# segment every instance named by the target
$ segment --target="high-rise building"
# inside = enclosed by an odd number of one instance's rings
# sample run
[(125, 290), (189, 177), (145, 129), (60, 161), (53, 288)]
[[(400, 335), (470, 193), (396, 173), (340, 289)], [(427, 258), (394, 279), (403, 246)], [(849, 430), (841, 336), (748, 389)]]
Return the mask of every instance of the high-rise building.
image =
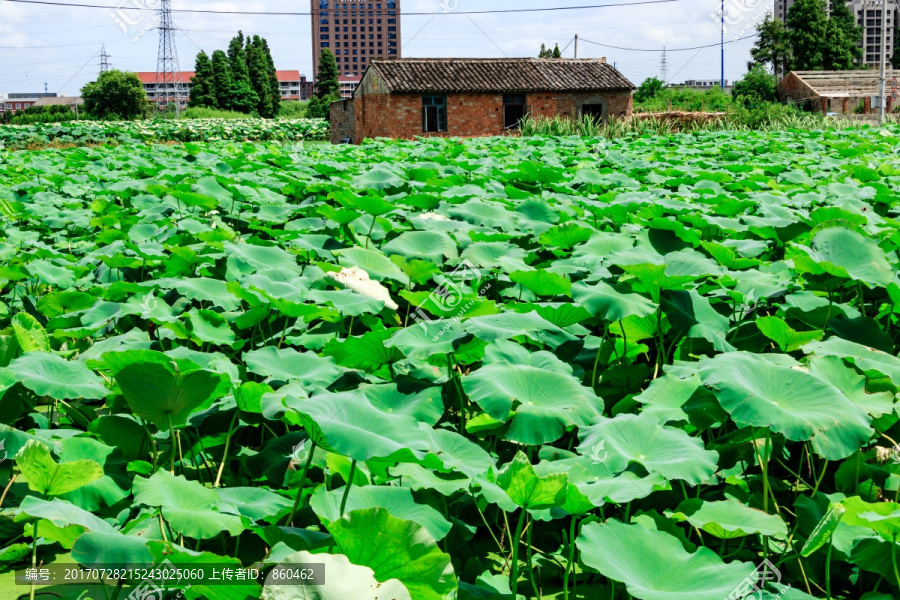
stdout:
[[(850, 7), (857, 20), (857, 24), (864, 30), (860, 45), (864, 51), (860, 63), (875, 67), (880, 66), (882, 47), (882, 2), (878, 0), (855, 0), (850, 2)], [(886, 60), (889, 65), (894, 52), (894, 42), (897, 24), (898, 4), (896, 0), (887, 0), (886, 31)]]
[[(862, 29), (863, 33), (857, 44), (864, 50), (861, 57), (856, 64), (877, 68), (880, 64), (882, 43), (881, 39), (882, 7), (882, 0), (843, 0), (848, 2), (851, 12), (855, 15), (857, 23)], [(897, 20), (900, 15), (900, 0), (886, 0), (887, 8), (887, 27), (886, 54), (887, 62), (890, 63), (894, 50), (894, 40), (897, 33)], [(775, 0), (774, 11), (774, 17), (785, 22), (788, 12), (796, 0)], [(831, 4), (830, 0), (826, 4), (829, 11)]]
[(311, 0), (314, 78), (318, 76), (319, 60), (323, 48), (329, 48), (335, 56), (340, 77), (360, 77), (373, 59), (401, 58), (400, 41), (400, 0), (365, 1), (361, 0)]

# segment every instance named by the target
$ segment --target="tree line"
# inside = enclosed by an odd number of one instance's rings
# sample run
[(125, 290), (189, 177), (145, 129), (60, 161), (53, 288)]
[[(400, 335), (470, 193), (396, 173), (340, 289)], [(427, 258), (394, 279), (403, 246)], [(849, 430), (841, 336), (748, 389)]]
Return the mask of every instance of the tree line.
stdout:
[(196, 57), (195, 75), (191, 79), (193, 85), (188, 106), (233, 111), (273, 119), (279, 111), (281, 96), (274, 62), (267, 41), (258, 35), (244, 37), (241, 31), (230, 42), (227, 51), (215, 50), (211, 57), (202, 50)]
[(776, 75), (783, 75), (792, 70), (848, 70), (860, 68), (856, 62), (862, 55), (862, 49), (859, 45), (863, 34), (846, 0), (832, 0), (830, 14), (824, 0), (797, 0), (790, 8), (784, 21), (774, 18), (770, 13), (757, 27), (757, 39), (751, 51), (752, 61), (748, 63), (748, 69), (753, 69), (754, 65), (762, 65), (770, 67)]

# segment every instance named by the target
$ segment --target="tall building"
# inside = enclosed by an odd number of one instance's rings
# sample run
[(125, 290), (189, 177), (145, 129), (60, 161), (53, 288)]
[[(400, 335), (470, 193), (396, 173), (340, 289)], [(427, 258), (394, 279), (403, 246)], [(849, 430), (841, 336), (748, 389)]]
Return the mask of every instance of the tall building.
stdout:
[(359, 0), (311, 0), (314, 80), (318, 75), (320, 52), (328, 47), (336, 57), (339, 75), (347, 77), (361, 77), (370, 63), (374, 59), (400, 58), (400, 0), (363, 1)]
[[(864, 30), (858, 44), (863, 50), (863, 54), (856, 64), (877, 68), (880, 64), (881, 58), (881, 23), (882, 19), (881, 6), (881, 0), (843, 0), (848, 2), (851, 11), (856, 17), (857, 24)], [(900, 13), (900, 0), (887, 0), (887, 62), (890, 63), (894, 50), (894, 41), (897, 31), (897, 20)], [(788, 12), (797, 0), (775, 0), (774, 11), (774, 17), (785, 22)], [(826, 4), (829, 11), (831, 6), (830, 0)]]
[[(874, 67), (880, 66), (882, 46), (882, 2), (878, 0), (855, 0), (850, 3), (851, 10), (856, 16), (858, 25), (863, 28), (863, 35), (860, 45), (863, 50), (863, 56), (859, 62)], [(887, 0), (886, 46), (887, 50), (886, 58), (889, 65), (894, 52), (894, 42), (897, 24), (898, 4), (897, 0)]]

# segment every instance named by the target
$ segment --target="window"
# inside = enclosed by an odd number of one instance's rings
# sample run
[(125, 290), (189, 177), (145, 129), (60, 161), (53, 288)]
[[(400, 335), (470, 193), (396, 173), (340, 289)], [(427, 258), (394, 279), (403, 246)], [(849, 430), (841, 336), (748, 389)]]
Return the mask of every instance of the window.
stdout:
[(423, 106), (423, 132), (438, 132), (447, 131), (446, 100), (446, 96), (422, 96)]
[(15, 106), (17, 110), (22, 108), (22, 107), (21, 103), (16, 103)]
[(504, 129), (518, 129), (521, 121), (526, 116), (526, 99), (524, 95), (504, 95), (503, 99), (504, 107)]

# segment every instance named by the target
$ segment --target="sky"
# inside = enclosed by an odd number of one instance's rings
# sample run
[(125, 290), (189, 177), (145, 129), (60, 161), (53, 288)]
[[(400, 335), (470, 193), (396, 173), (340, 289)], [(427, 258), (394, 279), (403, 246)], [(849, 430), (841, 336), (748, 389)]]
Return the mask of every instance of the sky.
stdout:
[[(667, 48), (668, 81), (675, 84), (691, 79), (719, 79), (720, 67), (720, 27), (716, 16), (721, 0), (670, 0), (642, 5), (648, 0), (565, 0), (554, 2), (535, 0), (401, 0), (402, 13), (429, 13), (424, 15), (404, 14), (401, 23), (402, 57), (536, 57), (542, 43), (565, 49), (564, 56), (574, 57), (574, 34), (580, 35), (579, 57), (605, 57), (636, 85), (648, 77), (660, 77), (661, 49)], [(98, 77), (101, 45), (105, 45), (112, 68), (134, 71), (156, 71), (158, 39), (154, 9), (160, 0), (49, 0), (56, 3), (100, 5), (103, 9), (0, 0), (0, 93), (44, 91), (77, 96), (82, 86)], [(309, 16), (283, 16), (175, 13), (176, 41), (181, 68), (192, 71), (198, 50), (226, 49), (229, 40), (238, 30), (268, 38), (277, 69), (295, 69), (312, 77), (311, 20)], [(756, 22), (772, 9), (772, 0), (726, 0), (725, 73), (729, 82), (743, 77), (753, 40)], [(253, 0), (245, 1), (175, 0), (174, 8), (220, 11), (310, 12), (310, 0)], [(469, 11), (550, 8), (622, 3), (626, 6), (498, 14), (464, 14)], [(144, 11), (116, 11), (121, 7), (143, 7)]]

